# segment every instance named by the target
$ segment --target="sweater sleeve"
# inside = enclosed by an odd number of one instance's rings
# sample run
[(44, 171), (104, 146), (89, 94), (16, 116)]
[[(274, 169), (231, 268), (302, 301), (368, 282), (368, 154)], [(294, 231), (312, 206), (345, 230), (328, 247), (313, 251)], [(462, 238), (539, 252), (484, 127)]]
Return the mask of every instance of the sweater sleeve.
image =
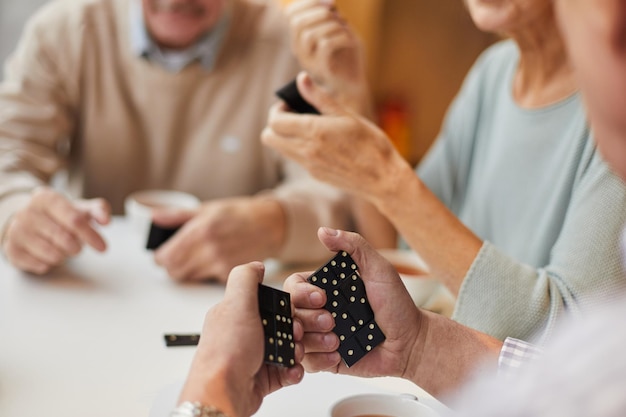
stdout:
[(0, 85), (0, 233), (4, 231), (7, 221), (16, 210), (24, 206), (27, 201), (26, 195), (35, 187), (46, 183), (65, 163), (62, 150), (63, 144), (72, 128), (72, 123), (69, 94), (77, 86), (67, 86), (63, 80), (77, 80), (71, 72), (67, 52), (63, 52), (69, 45), (59, 49), (52, 45), (62, 45), (62, 34), (70, 29), (57, 25), (56, 16), (50, 4), (40, 11), (28, 24), (15, 52), (6, 64), (4, 81)]
[[(587, 308), (612, 298), (618, 288), (624, 286), (624, 280), (619, 249), (620, 231), (626, 219), (626, 187), (610, 170), (595, 150), (587, 150), (590, 154), (574, 189), (561, 231), (551, 251), (548, 264), (537, 269), (519, 262), (506, 255), (489, 242), (485, 242), (463, 282), (453, 316), (455, 320), (501, 339), (512, 337), (527, 340), (534, 336), (542, 342), (549, 339), (558, 320), (565, 313), (576, 315)], [(591, 142), (587, 148), (595, 148)]]

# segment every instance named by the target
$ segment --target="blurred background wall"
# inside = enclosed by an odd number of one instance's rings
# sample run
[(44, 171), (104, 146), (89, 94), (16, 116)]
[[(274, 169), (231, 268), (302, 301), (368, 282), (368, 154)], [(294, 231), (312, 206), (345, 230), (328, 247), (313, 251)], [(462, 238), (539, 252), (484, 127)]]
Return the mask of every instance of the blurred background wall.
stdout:
[(24, 24), (28, 17), (40, 6), (46, 2), (46, 0), (0, 0), (0, 62), (4, 63), (5, 59), (14, 48), (21, 32)]
[[(482, 33), (475, 28), (461, 0), (335, 0), (338, 8), (356, 28), (363, 40), (367, 50), (370, 82), (379, 111), (378, 123), (388, 134), (405, 157), (412, 163), (418, 163), (438, 133), (443, 116), (469, 68), (480, 52), (496, 40), (494, 36)], [(0, 60), (2, 64), (14, 48), (27, 18), (47, 0), (0, 0)], [(279, 0), (284, 4), (293, 0)]]

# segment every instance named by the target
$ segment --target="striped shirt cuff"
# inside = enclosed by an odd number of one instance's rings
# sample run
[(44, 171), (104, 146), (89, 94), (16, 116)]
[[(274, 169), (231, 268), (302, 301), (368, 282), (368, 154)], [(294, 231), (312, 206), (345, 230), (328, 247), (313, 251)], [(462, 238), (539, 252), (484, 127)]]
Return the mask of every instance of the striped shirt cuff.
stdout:
[(541, 356), (543, 351), (539, 347), (523, 341), (509, 337), (505, 339), (504, 343), (499, 356), (498, 365), (498, 372), (502, 374), (513, 374), (515, 373), (526, 364)]

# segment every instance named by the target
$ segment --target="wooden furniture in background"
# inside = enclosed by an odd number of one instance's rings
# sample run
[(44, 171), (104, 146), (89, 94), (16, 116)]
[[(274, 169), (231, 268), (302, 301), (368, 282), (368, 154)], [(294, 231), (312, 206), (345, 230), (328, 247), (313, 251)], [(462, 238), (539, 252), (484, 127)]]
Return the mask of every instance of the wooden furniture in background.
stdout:
[(480, 32), (473, 24), (470, 17), (461, 0), (434, 0), (430, 1), (410, 0), (336, 0), (337, 7), (358, 32), (366, 46), (368, 61), (368, 72), (373, 92), (378, 104), (387, 103), (391, 100), (406, 107), (410, 148), (405, 155), (410, 162), (417, 163), (427, 150), (438, 134), (444, 114), (459, 88), (467, 72), (479, 54), (488, 46), (496, 40), (495, 36)]

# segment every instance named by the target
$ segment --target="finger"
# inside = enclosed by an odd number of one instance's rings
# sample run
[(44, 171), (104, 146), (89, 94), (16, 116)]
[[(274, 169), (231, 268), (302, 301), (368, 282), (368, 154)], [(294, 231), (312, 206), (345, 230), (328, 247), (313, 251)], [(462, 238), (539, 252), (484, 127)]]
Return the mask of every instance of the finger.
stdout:
[(225, 292), (224, 299), (233, 303), (234, 308), (258, 312), (258, 284), (262, 282), (265, 270), (265, 268), (262, 262), (252, 262), (245, 264), (234, 267), (228, 277)]
[(176, 280), (183, 280), (192, 272), (193, 266), (193, 258), (198, 256), (198, 251), (203, 254), (204, 262), (211, 263), (210, 248), (201, 244), (198, 236), (198, 232), (197, 228), (189, 227), (191, 224), (184, 226), (167, 241), (154, 252), (154, 257), (155, 263), (167, 269), (169, 275)]
[(318, 109), (321, 114), (326, 115), (335, 115), (337, 116), (349, 114), (332, 96), (332, 95), (321, 86), (315, 84), (309, 74), (302, 72), (297, 77), (297, 86), (299, 91), (303, 98), (307, 101), (314, 107)]
[(101, 198), (85, 200), (80, 200), (75, 202), (75, 206), (80, 210), (90, 215), (91, 218), (101, 225), (105, 225), (109, 223), (111, 219), (111, 206), (106, 200)]
[[(368, 270), (368, 264), (377, 265), (390, 265), (388, 261), (384, 258), (361, 236), (357, 233), (343, 231), (325, 227), (321, 227), (318, 231), (318, 238), (328, 249), (335, 252), (343, 250), (350, 254), (356, 264), (360, 266), (361, 270)], [(380, 282), (396, 283), (399, 278), (397, 273), (392, 274), (377, 274), (375, 278)], [(394, 266), (389, 269), (395, 271)]]
[(335, 1), (331, 0), (299, 0), (297, 1), (293, 1), (284, 8), (285, 15), (291, 18), (294, 16), (312, 8), (319, 7), (320, 5), (328, 7), (333, 7)]
[(33, 194), (32, 207), (40, 212), (45, 213), (51, 217), (54, 221), (71, 233), (78, 237), (80, 241), (88, 244), (98, 251), (104, 251), (106, 248), (106, 244), (102, 238), (92, 227), (90, 223), (92, 219), (90, 215), (82, 211), (66, 198), (58, 193), (48, 189), (40, 189)]
[(339, 337), (335, 334), (331, 332), (326, 333), (305, 333), (302, 342), (306, 353), (328, 353), (336, 351), (339, 347), (340, 343)]
[(18, 248), (14, 245), (7, 245), (5, 252), (8, 258), (15, 267), (21, 270), (32, 273), (41, 275), (47, 272), (51, 269), (51, 265), (48, 264), (28, 253), (22, 249)]
[(75, 255), (79, 253), (82, 247), (81, 241), (72, 233), (57, 223), (46, 213), (39, 213), (37, 216), (31, 216), (28, 220), (32, 230), (35, 230), (38, 235), (52, 244), (65, 255)]
[(50, 266), (55, 266), (61, 263), (65, 259), (65, 255), (50, 242), (38, 235), (27, 236), (28, 242), (28, 246), (24, 248), (24, 251), (40, 261)]
[(327, 299), (326, 294), (324, 290), (310, 283), (305, 279), (312, 273), (304, 272), (290, 275), (283, 284), (283, 289), (291, 294), (292, 305), (298, 308), (303, 308), (316, 309), (324, 307)]
[[(296, 317), (295, 313), (292, 312), (293, 322), (293, 335), (294, 341), (298, 342), (302, 340), (304, 335), (304, 328), (302, 322)], [(293, 305), (292, 308), (293, 310)]]
[(319, 117), (315, 115), (295, 113), (290, 110), (287, 104), (281, 101), (272, 106), (269, 111), (267, 124), (262, 133), (262, 141), (266, 144), (270, 144), (278, 139), (294, 142), (296, 146), (301, 146), (307, 142), (306, 137), (309, 136), (316, 123), (319, 123)]
[(71, 205), (63, 203), (57, 202), (47, 213), (56, 221), (82, 241), (98, 251), (103, 251), (107, 248), (104, 240), (101, 236), (90, 224), (91, 218), (89, 214), (82, 212)]
[[(342, 37), (339, 39), (349, 38), (346, 34), (346, 30), (344, 26), (336, 20), (320, 23), (318, 25), (312, 26), (302, 29), (300, 36), (300, 40), (306, 51), (313, 54), (322, 46), (326, 44), (329, 38), (337, 38)], [(343, 48), (346, 45), (341, 44)]]
[(297, 384), (303, 379), (304, 373), (304, 368), (300, 363), (292, 367), (287, 368), (280, 367), (278, 370), (279, 374), (280, 386), (284, 387)]
[(332, 22), (338, 24), (339, 20), (336, 13), (329, 6), (316, 6), (302, 12), (289, 15), (288, 17), (293, 38), (296, 45), (299, 44), (307, 45), (308, 40), (302, 36), (305, 31), (313, 29), (318, 26), (323, 25), (328, 22)]
[(296, 309), (296, 316), (302, 323), (304, 332), (329, 332), (335, 327), (335, 322), (330, 312), (324, 309), (321, 308), (317, 309)]
[[(352, 48), (353, 46), (354, 40), (352, 36), (344, 30), (342, 30), (327, 36), (319, 40), (317, 44), (317, 52), (319, 57), (324, 61), (332, 63), (332, 57), (341, 50)], [(336, 69), (335, 67), (330, 69)]]
[(310, 373), (325, 371), (332, 372), (336, 373), (339, 366), (341, 362), (341, 357), (339, 353), (335, 351), (336, 352), (324, 353), (307, 353), (303, 359), (302, 364), (307, 372), (312, 372)]

